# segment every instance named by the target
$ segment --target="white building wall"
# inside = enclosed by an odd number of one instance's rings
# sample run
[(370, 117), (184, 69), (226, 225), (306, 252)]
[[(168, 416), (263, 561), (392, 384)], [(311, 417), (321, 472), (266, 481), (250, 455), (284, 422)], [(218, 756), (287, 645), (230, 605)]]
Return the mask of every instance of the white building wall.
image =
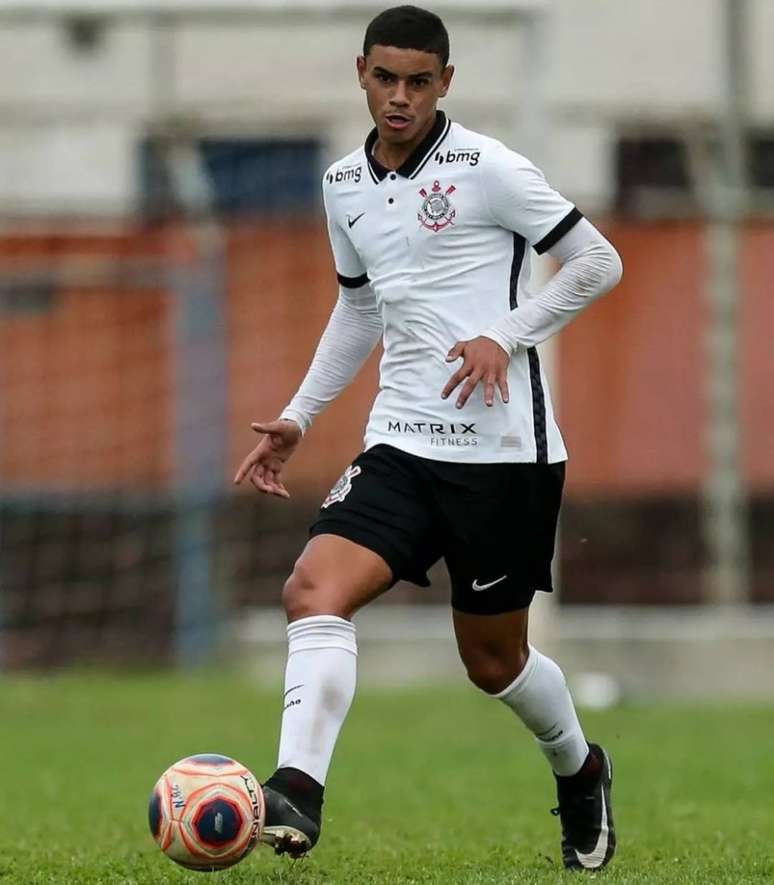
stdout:
[(83, 113), (93, 108), (139, 106), (147, 102), (149, 96), (147, 78), (149, 43), (148, 28), (137, 23), (124, 24), (117, 22), (105, 31), (104, 39), (93, 52), (82, 54), (72, 51), (66, 40), (64, 30), (57, 20), (19, 24), (0, 23), (0, 103), (23, 112), (38, 113), (47, 109), (63, 112), (71, 110)]
[(572, 115), (586, 116), (593, 112), (631, 117), (641, 114), (707, 114), (720, 91), (718, 51), (722, 45), (721, 22), (721, 0), (692, 0), (678, 4), (671, 0), (647, 0), (640, 2), (613, 0), (557, 0), (552, 34), (548, 89), (552, 103)]
[(770, 0), (747, 0), (751, 3), (752, 17), (752, 29), (749, 54), (751, 73), (751, 111), (756, 121), (765, 125), (774, 126), (774, 54), (771, 49), (774, 38), (774, 2)]
[(60, 120), (49, 124), (35, 124), (16, 127), (0, 127), (0, 214), (58, 214), (69, 211), (99, 214), (129, 210), (133, 204), (135, 191), (135, 130), (113, 123), (70, 123)]
[[(133, 206), (136, 182), (136, 144), (163, 115), (175, 116), (200, 131), (253, 134), (292, 133), (323, 136), (328, 160), (349, 150), (360, 141), (371, 124), (353, 71), (365, 21), (320, 20), (293, 24), (183, 24), (169, 41), (138, 20), (110, 24), (96, 50), (79, 54), (68, 45), (61, 24), (53, 19), (0, 27), (0, 203), (6, 211), (125, 212)], [(551, 121), (542, 149), (529, 151), (557, 185), (589, 211), (604, 209), (611, 194), (610, 162), (616, 124), (640, 119), (689, 121), (709, 118), (720, 97), (721, 0), (625, 0), (553, 0), (550, 6), (548, 50), (542, 86)], [(519, 121), (528, 82), (523, 69), (529, 48), (499, 23), (461, 23), (448, 16), (456, 78), (446, 107), (452, 118), (495, 135), (520, 149)], [(774, 30), (774, 2), (751, 0), (751, 105), (757, 122), (774, 124), (774, 58), (768, 46)]]

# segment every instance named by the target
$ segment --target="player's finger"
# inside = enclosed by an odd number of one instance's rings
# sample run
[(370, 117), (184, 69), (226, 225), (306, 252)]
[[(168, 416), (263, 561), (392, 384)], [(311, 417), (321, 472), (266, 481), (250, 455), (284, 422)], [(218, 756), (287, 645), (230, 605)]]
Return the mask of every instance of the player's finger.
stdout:
[(472, 370), (472, 366), (466, 362), (463, 366), (452, 375), (441, 393), (441, 398), (446, 399), (469, 374)]
[(282, 421), (273, 421), (271, 422), (255, 422), (251, 423), (251, 427), (255, 432), (267, 435), (270, 434), (281, 433), (283, 429)]
[(271, 487), (275, 494), (281, 495), (284, 490), (284, 487), (280, 479), (280, 474), (281, 468), (267, 468), (265, 475), (265, 480)]
[(275, 484), (275, 494), (282, 498), (289, 499), (290, 495), (286, 488), (282, 482), (278, 477)]
[(495, 390), (495, 378), (494, 374), (490, 373), (486, 375), (484, 382), (484, 396), (485, 404), (490, 407), (493, 406)]
[(281, 483), (277, 483), (274, 478), (274, 474), (264, 469), (260, 471), (256, 470), (251, 476), (251, 481), (258, 490), (264, 493), (281, 497), (289, 497), (287, 491)]
[(271, 494), (288, 499), (290, 496), (279, 477), (279, 472), (271, 468), (266, 467), (263, 473), (263, 482), (268, 488)]
[(250, 475), (250, 481), (255, 488), (264, 493), (271, 494), (272, 492), (271, 488), (265, 481), (262, 471), (254, 470)]
[(507, 370), (501, 370), (497, 378), (498, 386), (504, 403), (509, 403), (509, 388), (508, 383)]
[(255, 468), (255, 464), (251, 464), (243, 473), (240, 479), (240, 483), (244, 480), (252, 481), (252, 476), (254, 472)]
[(454, 345), (448, 353), (446, 359), (449, 362), (453, 361), (457, 359), (461, 356), (465, 346), (466, 342), (464, 341), (459, 341)]
[(461, 409), (465, 404), (481, 378), (482, 374), (480, 371), (476, 371), (466, 381), (461, 390), (456, 403), (456, 408)]
[(235, 474), (234, 481), (235, 484), (240, 484), (256, 462), (257, 455), (255, 451), (249, 454), (243, 461)]
[(267, 485), (265, 474), (265, 466), (261, 463), (256, 463), (250, 473), (250, 480), (252, 484), (258, 487), (257, 483), (259, 483), (263, 486)]

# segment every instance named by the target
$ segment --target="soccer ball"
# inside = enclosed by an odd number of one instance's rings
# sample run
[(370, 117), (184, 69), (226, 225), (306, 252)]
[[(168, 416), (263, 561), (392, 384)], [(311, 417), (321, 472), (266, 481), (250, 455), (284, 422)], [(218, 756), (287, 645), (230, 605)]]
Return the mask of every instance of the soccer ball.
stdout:
[(152, 791), (149, 806), (149, 823), (152, 835), (163, 852), (175, 862), (189, 869), (204, 871), (214, 871), (234, 865), (251, 852), (261, 835), (265, 814), (264, 798), (260, 785), (252, 773), (244, 766), (231, 758), (215, 754), (201, 754), (185, 758), (170, 766), (160, 777)]

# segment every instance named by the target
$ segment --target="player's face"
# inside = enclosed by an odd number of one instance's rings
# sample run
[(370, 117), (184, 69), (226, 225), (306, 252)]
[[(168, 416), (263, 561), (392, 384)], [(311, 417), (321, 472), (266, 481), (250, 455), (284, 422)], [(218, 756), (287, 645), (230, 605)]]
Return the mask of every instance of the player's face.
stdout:
[(447, 94), (454, 71), (453, 66), (443, 67), (438, 54), (375, 44), (366, 57), (359, 57), (356, 61), (360, 85), (366, 92), (368, 107), (373, 118), (381, 141), (393, 145), (407, 145), (420, 140), (433, 125), (438, 100)]

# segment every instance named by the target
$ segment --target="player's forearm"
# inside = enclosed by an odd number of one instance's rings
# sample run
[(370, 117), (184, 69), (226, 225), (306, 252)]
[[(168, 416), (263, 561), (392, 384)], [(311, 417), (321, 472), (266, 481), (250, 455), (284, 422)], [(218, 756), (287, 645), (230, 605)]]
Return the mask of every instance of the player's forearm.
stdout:
[(316, 416), (348, 386), (373, 350), (382, 335), (382, 325), (380, 316), (370, 293), (365, 291), (368, 287), (361, 290), (342, 290), (321, 338), (309, 369), (295, 396), (281, 414), (281, 418), (294, 420), (305, 433)]
[(596, 299), (610, 291), (620, 281), (622, 274), (622, 263), (617, 251), (585, 218), (548, 252), (562, 264), (560, 269), (536, 295), (514, 309), (482, 334), (494, 340), (510, 353), (519, 346), (530, 347), (539, 344), (558, 332)]

